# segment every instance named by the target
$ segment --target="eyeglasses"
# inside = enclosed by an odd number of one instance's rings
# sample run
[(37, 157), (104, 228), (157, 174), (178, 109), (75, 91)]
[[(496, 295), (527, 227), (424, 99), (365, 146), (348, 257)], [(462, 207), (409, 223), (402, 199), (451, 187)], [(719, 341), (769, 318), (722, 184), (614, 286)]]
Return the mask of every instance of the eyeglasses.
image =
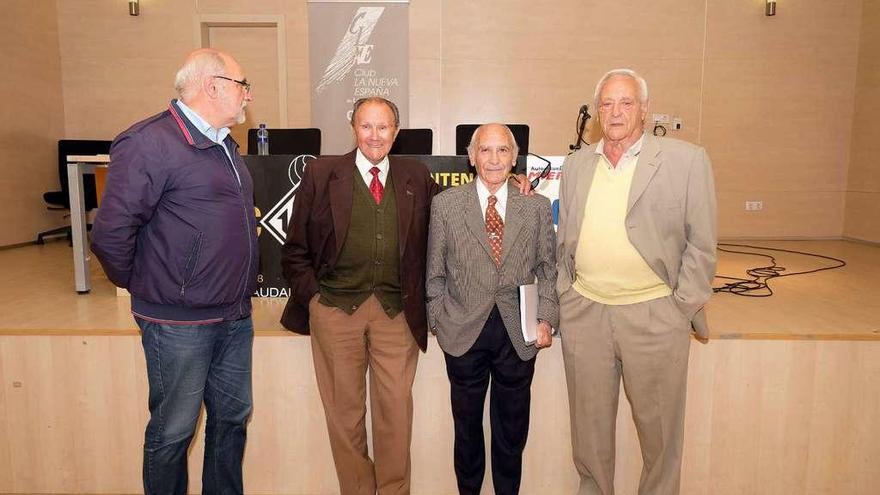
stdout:
[(242, 80), (238, 80), (230, 78), (225, 76), (219, 75), (215, 75), (211, 77), (227, 80), (238, 84), (243, 87), (246, 92), (250, 94), (251, 88), (251, 83), (248, 82), (246, 78)]
[(549, 174), (551, 170), (552, 164), (549, 160), (541, 156), (534, 153), (529, 152), (528, 155), (533, 156), (537, 158), (546, 163), (546, 165), (538, 177), (536, 177), (530, 181), (531, 189), (535, 189), (539, 184), (541, 179), (546, 178)]

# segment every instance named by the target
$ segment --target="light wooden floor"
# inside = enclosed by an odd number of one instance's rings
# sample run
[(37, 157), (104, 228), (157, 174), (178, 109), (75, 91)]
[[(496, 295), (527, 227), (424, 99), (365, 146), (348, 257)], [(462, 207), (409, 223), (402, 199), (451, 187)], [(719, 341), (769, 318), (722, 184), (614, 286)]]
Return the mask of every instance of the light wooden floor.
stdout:
[[(778, 278), (770, 282), (776, 294), (768, 298), (753, 298), (717, 293), (708, 304), (711, 338), (857, 340), (880, 340), (880, 246), (844, 241), (754, 241), (749, 244), (817, 253), (843, 259), (848, 265), (840, 269), (793, 277)], [(95, 260), (91, 262), (92, 292), (86, 295), (79, 295), (74, 291), (71, 252), (64, 241), (0, 251), (0, 271), (5, 281), (0, 288), (0, 334), (35, 335), (45, 334), (106, 335), (134, 335), (137, 331), (129, 311), (129, 299), (118, 297)], [(284, 299), (254, 299), (255, 328), (259, 335), (291, 336), (278, 322), (284, 303)], [(718, 274), (741, 277), (747, 267), (765, 264), (762, 258), (720, 253)], [(829, 265), (829, 262), (792, 254), (774, 253), (787, 272), (800, 271)]]
[[(712, 336), (719, 338), (775, 339), (870, 340), (880, 339), (880, 246), (846, 241), (753, 241), (740, 243), (814, 253), (842, 259), (848, 264), (841, 268), (809, 274), (777, 278), (769, 282), (775, 293), (768, 298), (755, 298), (716, 293), (708, 305)], [(767, 259), (751, 256), (735, 255), (721, 252), (717, 274), (743, 278), (746, 268), (767, 265)], [(776, 257), (778, 264), (786, 268), (785, 273), (809, 270), (825, 266), (834, 266), (833, 262), (798, 255), (767, 251)], [(721, 285), (722, 280), (716, 278), (716, 285)]]
[[(845, 259), (850, 264), (843, 269), (770, 282), (778, 295), (763, 299), (716, 295), (708, 307), (714, 340), (691, 346), (682, 485), (682, 495), (874, 495), (880, 485), (880, 342), (880, 272), (880, 247), (836, 241), (762, 243), (768, 245), (821, 253)], [(93, 292), (78, 296), (73, 289), (70, 250), (63, 241), (38, 246), (0, 251), (0, 270), (5, 280), (0, 288), (0, 493), (140, 493), (140, 461), (147, 392), (143, 354), (126, 298), (119, 298), (93, 262)], [(251, 422), (244, 468), (247, 494), (330, 494), (338, 492), (312, 367), (310, 341), (281, 330), (277, 323), (284, 301), (260, 300), (255, 303), (254, 387), (255, 409)], [(574, 494), (578, 480), (571, 461), (567, 398), (559, 342), (539, 355), (534, 379), (530, 436), (524, 457), (523, 495)], [(455, 494), (452, 460), (452, 427), (443, 357), (432, 340), (427, 354), (421, 355), (414, 388), (413, 495)], [(635, 494), (641, 466), (637, 438), (623, 392), (617, 428), (617, 494)], [(190, 453), (190, 492), (199, 493), (203, 431), (199, 432)], [(723, 255), (718, 273), (736, 275), (749, 261)], [(780, 255), (779, 262), (791, 270), (811, 268), (816, 262)], [(483, 493), (492, 493), (488, 472)]]

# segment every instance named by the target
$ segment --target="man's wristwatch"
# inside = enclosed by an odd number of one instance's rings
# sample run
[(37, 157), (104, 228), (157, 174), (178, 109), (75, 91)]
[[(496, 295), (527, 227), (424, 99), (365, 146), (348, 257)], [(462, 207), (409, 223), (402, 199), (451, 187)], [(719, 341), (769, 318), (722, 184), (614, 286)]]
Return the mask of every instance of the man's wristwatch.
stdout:
[(547, 323), (550, 328), (550, 335), (553, 336), (557, 334), (557, 329), (552, 326), (549, 321), (539, 318), (537, 319), (538, 323)]

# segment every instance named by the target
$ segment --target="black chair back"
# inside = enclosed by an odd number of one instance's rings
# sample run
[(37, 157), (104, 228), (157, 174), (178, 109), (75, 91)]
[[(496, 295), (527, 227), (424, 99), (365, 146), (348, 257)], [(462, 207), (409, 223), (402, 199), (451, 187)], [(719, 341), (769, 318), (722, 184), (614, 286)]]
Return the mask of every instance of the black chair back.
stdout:
[[(481, 124), (460, 124), (456, 126), (456, 155), (467, 155), (467, 147), (474, 132)], [(526, 124), (506, 124), (511, 130), (519, 148), (519, 156), (527, 156), (529, 144), (529, 126)]]
[(415, 129), (400, 129), (389, 154), (394, 155), (432, 155), (433, 131), (429, 128), (417, 128)]
[[(67, 157), (71, 155), (88, 155), (109, 154), (112, 141), (106, 140), (79, 140), (65, 139), (58, 141), (58, 168), (61, 191), (54, 191), (44, 194), (44, 200), (52, 205), (69, 209), (69, 185), (67, 167)], [(84, 174), (83, 180), (84, 190), (84, 200), (86, 212), (97, 207), (97, 198), (94, 174)]]
[[(269, 134), (269, 154), (309, 155), (320, 156), (321, 144), (321, 130), (317, 128), (298, 128), (294, 129), (267, 129)], [(247, 149), (249, 155), (257, 155), (257, 128), (252, 128), (248, 130), (248, 138)]]

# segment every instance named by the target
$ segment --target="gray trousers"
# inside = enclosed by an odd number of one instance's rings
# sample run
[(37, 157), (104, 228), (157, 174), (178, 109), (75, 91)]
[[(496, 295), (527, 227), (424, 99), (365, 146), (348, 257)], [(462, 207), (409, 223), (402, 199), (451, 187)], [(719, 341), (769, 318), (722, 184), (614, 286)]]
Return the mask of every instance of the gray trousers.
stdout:
[(631, 407), (642, 451), (643, 465), (638, 494), (643, 495), (670, 495), (679, 493), (688, 361), (691, 325), (669, 296), (631, 305), (606, 305), (587, 299), (571, 288), (560, 296), (560, 330), (570, 408), (573, 460), (580, 477), (579, 495), (612, 495), (614, 491), (615, 447), (615, 429), (621, 377)]

